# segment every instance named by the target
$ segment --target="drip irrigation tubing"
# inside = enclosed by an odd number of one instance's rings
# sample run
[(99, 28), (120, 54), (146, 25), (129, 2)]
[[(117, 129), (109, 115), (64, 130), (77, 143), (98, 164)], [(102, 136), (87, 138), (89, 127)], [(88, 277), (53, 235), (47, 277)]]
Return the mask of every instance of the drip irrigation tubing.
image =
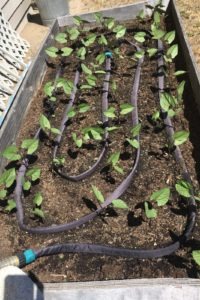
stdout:
[[(193, 196), (189, 199), (188, 212), (188, 216), (185, 229), (183, 233), (177, 241), (168, 246), (164, 246), (163, 248), (151, 249), (135, 249), (115, 247), (101, 245), (81, 243), (73, 243), (53, 245), (36, 251), (35, 253), (37, 258), (44, 256), (54, 255), (61, 253), (83, 253), (98, 254), (112, 256), (119, 256), (131, 258), (153, 258), (166, 256), (171, 254), (180, 248), (181, 244), (183, 244), (189, 237), (191, 233), (195, 223), (196, 211), (196, 206), (194, 197)], [(177, 163), (181, 166), (182, 170), (182, 175), (184, 179), (191, 183), (191, 179), (183, 158), (180, 148), (177, 146), (174, 151), (174, 155)], [(168, 139), (171, 141), (173, 136), (174, 132), (171, 120), (167, 115), (164, 122)], [(158, 77), (159, 99), (163, 90), (164, 92), (164, 75)], [(163, 58), (161, 54), (158, 58), (158, 68), (164, 65)], [(161, 41), (158, 41), (158, 50), (163, 52), (163, 45)]]
[[(171, 254), (180, 248), (180, 247), (188, 238), (191, 233), (195, 223), (196, 211), (196, 206), (194, 197), (192, 195), (188, 203), (188, 216), (185, 229), (181, 236), (173, 243), (169, 245), (154, 249), (135, 249), (115, 247), (101, 245), (82, 243), (71, 243), (54, 245), (41, 249), (35, 251), (31, 250), (26, 250), (31, 252), (33, 252), (32, 259), (27, 260), (29, 263), (40, 257), (45, 256), (53, 255), (61, 253), (87, 253), (114, 256), (122, 256), (132, 258), (153, 258), (166, 256)], [(81, 218), (80, 220), (65, 224), (48, 227), (28, 228), (23, 222), (23, 209), (21, 203), (21, 192), (22, 186), (20, 173), (19, 169), (19, 175), (17, 179), (17, 188), (16, 195), (17, 209), (18, 211), (17, 216), (20, 228), (31, 233), (54, 233), (74, 228), (83, 224), (91, 220), (96, 216), (114, 200), (124, 193), (124, 192), (129, 186), (138, 165), (140, 154), (140, 146), (137, 151), (135, 162), (132, 170), (126, 178), (105, 201), (100, 208), (99, 208), (94, 212)], [(138, 116), (137, 101), (140, 78), (142, 59), (139, 59), (137, 65), (131, 97), (131, 102), (135, 107), (132, 113), (132, 121), (133, 125), (138, 125)], [(174, 151), (174, 155), (177, 163), (181, 166), (183, 178), (189, 182), (191, 182), (190, 176), (186, 166), (179, 147), (177, 146)], [(167, 115), (163, 121), (165, 125), (167, 137), (171, 140), (174, 132), (171, 120)], [(164, 89), (164, 75), (159, 75), (158, 77), (159, 99)], [(161, 54), (158, 58), (158, 67), (163, 66), (164, 62)], [(158, 50), (161, 51), (164, 49), (161, 41), (158, 41)], [(137, 138), (139, 142), (139, 136)]]
[[(105, 134), (104, 135), (103, 148), (98, 158), (94, 164), (93, 163), (92, 167), (80, 174), (72, 176), (62, 173), (59, 168), (54, 165), (54, 170), (62, 177), (68, 180), (75, 181), (75, 182), (80, 181), (91, 175), (96, 171), (98, 167), (105, 155), (108, 144), (107, 139), (108, 141), (108, 132), (106, 126), (104, 129)], [(108, 98), (109, 86), (111, 70), (111, 58), (107, 56), (106, 61), (106, 70), (105, 68), (106, 74), (104, 80), (103, 86), (102, 97), (102, 116), (103, 126), (105, 126), (108, 122), (108, 118), (103, 114), (108, 108)], [(59, 146), (59, 145), (61, 141), (64, 130), (65, 130), (68, 119), (68, 113), (69, 111), (72, 107), (74, 103), (76, 94), (76, 90), (72, 93), (70, 101), (66, 107), (64, 111), (63, 116), (59, 130), (60, 130), (60, 134), (57, 136), (53, 153), (53, 157), (55, 160)], [(79, 81), (79, 80), (78, 76), (75, 80), (75, 85), (76, 87)]]
[[(64, 231), (73, 229), (82, 225), (92, 220), (97, 216), (107, 207), (111, 204), (113, 200), (117, 199), (123, 194), (130, 184), (133, 177), (136, 171), (138, 165), (140, 154), (140, 146), (136, 151), (136, 156), (133, 167), (130, 173), (112, 193), (105, 199), (104, 203), (100, 206), (93, 212), (84, 216), (77, 220), (71, 222), (58, 225), (49, 226), (45, 227), (39, 227), (29, 228), (24, 222), (24, 212), (21, 199), (22, 198), (23, 190), (22, 184), (23, 180), (27, 167), (27, 162), (23, 163), (19, 170), (16, 181), (15, 198), (17, 210), (17, 218), (20, 229), (21, 229), (30, 233), (34, 233), (43, 234), (63, 232)], [(136, 70), (131, 96), (131, 100), (130, 101), (134, 108), (132, 112), (132, 125), (134, 126), (138, 124), (138, 112), (137, 105), (139, 85), (140, 82), (141, 66), (143, 62), (143, 57), (138, 62)], [(79, 78), (75, 75), (75, 82)], [(139, 135), (137, 138), (139, 143)], [(107, 58), (109, 60), (111, 59)]]

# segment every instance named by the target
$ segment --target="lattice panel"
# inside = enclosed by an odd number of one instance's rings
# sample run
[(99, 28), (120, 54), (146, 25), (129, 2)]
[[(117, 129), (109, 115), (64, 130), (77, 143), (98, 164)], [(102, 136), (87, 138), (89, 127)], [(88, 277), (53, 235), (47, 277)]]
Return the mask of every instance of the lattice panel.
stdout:
[(27, 65), (24, 60), (29, 49), (29, 45), (28, 42), (21, 38), (17, 32), (11, 28), (10, 24), (4, 17), (0, 9), (0, 126), (2, 125), (3, 119), (9, 108), (12, 103), (14, 97), (13, 96), (16, 92), (20, 85), (20, 83), (23, 79), (27, 70)]

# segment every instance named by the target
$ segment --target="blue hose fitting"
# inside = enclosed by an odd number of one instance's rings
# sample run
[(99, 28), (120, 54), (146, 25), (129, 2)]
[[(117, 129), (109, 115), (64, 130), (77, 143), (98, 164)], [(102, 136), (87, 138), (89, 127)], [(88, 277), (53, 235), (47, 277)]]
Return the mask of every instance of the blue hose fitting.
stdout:
[(105, 56), (108, 58), (112, 58), (112, 52), (110, 51), (105, 51)]
[(29, 249), (23, 252), (25, 259), (26, 264), (29, 264), (35, 261), (36, 260), (36, 256), (35, 252), (31, 249)]

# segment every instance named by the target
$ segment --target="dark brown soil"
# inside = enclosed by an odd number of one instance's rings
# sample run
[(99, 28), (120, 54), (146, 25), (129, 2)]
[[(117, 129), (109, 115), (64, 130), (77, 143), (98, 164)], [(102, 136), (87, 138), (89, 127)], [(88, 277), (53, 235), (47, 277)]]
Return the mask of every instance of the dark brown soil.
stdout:
[[(78, 242), (94, 243), (133, 248), (152, 248), (168, 244), (176, 239), (182, 232), (186, 223), (187, 215), (186, 205), (174, 192), (169, 203), (162, 207), (157, 207), (155, 203), (151, 203), (158, 211), (158, 218), (149, 221), (144, 215), (144, 201), (148, 201), (152, 192), (167, 186), (173, 187), (177, 179), (181, 178), (180, 171), (174, 160), (173, 155), (168, 153), (166, 149), (167, 140), (161, 124), (153, 125), (149, 120), (149, 116), (158, 108), (157, 79), (154, 75), (157, 67), (156, 60), (145, 58), (142, 69), (140, 88), (138, 101), (139, 111), (139, 117), (142, 124), (141, 139), (141, 154), (139, 168), (131, 186), (121, 198), (128, 204), (129, 210), (118, 210), (110, 208), (90, 223), (71, 231), (52, 235), (31, 235), (19, 230), (15, 214), (7, 215), (2, 210), (0, 224), (5, 229), (2, 235), (2, 246), (0, 252), (1, 257), (30, 248), (36, 249), (57, 243)], [(120, 129), (110, 134), (110, 144), (105, 158), (98, 170), (89, 178), (77, 183), (66, 181), (53, 172), (51, 166), (53, 148), (47, 140), (41, 142), (37, 160), (35, 164), (43, 170), (40, 182), (32, 188), (31, 193), (24, 198), (24, 205), (26, 217), (26, 223), (32, 226), (44, 226), (69, 222), (91, 212), (92, 208), (98, 205), (91, 190), (91, 185), (97, 186), (105, 196), (112, 192), (130, 171), (134, 161), (135, 153), (130, 146), (124, 144), (125, 138), (129, 136), (131, 125), (130, 115), (120, 119)], [(43, 282), (78, 281), (155, 277), (198, 277), (198, 271), (191, 259), (191, 247), (197, 247), (199, 236), (197, 226), (191, 239), (185, 247), (167, 258), (148, 260), (129, 259), (94, 255), (73, 254), (42, 258), (26, 268), (26, 271), (31, 271)], [(92, 107), (91, 111), (81, 116), (77, 116), (66, 129), (60, 149), (60, 154), (65, 156), (66, 162), (63, 170), (69, 174), (77, 174), (86, 170), (95, 162), (103, 146), (98, 142), (93, 142), (84, 146), (81, 150), (77, 149), (71, 139), (71, 132), (79, 132), (81, 128), (97, 124), (101, 119), (101, 99), (102, 93), (100, 89), (96, 89), (89, 94), (78, 92), (75, 106), (83, 101), (89, 103)], [(185, 160), (193, 181), (194, 187), (198, 189), (200, 153), (198, 138), (200, 129), (200, 119), (191, 92), (189, 80), (185, 77), (187, 81), (182, 110), (174, 119), (175, 130), (185, 129), (190, 131), (190, 141), (181, 146)], [(123, 59), (114, 58), (112, 77), (117, 83), (117, 88), (115, 92), (110, 91), (109, 100), (112, 106), (118, 108), (120, 104), (128, 102), (130, 98), (136, 64), (129, 54), (131, 50), (129, 46), (122, 46)], [(34, 136), (37, 128), (40, 114), (45, 110), (44, 103), (44, 96), (41, 88), (33, 100), (18, 137), (18, 143), (27, 137)], [(43, 223), (31, 214), (33, 196), (37, 191), (41, 192), (44, 198), (42, 206), (45, 216)], [(124, 170), (124, 175), (119, 174), (112, 170), (105, 168), (109, 156), (116, 151), (121, 151), (120, 164)], [(57, 126), (62, 117), (62, 112), (68, 100), (60, 94), (54, 118), (51, 118), (52, 125)], [(64, 77), (73, 81), (77, 59), (73, 57), (66, 68)], [(48, 69), (44, 82), (55, 79), (55, 70)], [(172, 88), (178, 84), (172, 75), (175, 69), (173, 65), (168, 82)], [(135, 29), (142, 26), (135, 21), (130, 26)], [(101, 87), (104, 79), (100, 76), (97, 86)], [(87, 58), (86, 63), (95, 59), (92, 54)]]

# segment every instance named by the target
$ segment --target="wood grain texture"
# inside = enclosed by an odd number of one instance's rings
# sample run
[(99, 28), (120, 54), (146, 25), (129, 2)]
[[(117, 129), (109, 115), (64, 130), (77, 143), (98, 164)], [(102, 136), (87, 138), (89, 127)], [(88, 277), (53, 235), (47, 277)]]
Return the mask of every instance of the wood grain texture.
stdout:
[[(26, 76), (15, 98), (12, 106), (0, 130), (0, 153), (9, 145), (15, 142), (16, 137), (19, 129), (25, 116), (34, 94), (37, 90), (41, 84), (46, 70), (45, 56), (46, 56), (44, 49), (49, 46), (52, 42), (53, 36), (58, 32), (59, 28), (57, 22), (55, 22), (50, 32), (41, 47), (35, 59), (32, 63)], [(2, 171), (6, 163), (4, 159), (0, 159), (0, 171)]]

